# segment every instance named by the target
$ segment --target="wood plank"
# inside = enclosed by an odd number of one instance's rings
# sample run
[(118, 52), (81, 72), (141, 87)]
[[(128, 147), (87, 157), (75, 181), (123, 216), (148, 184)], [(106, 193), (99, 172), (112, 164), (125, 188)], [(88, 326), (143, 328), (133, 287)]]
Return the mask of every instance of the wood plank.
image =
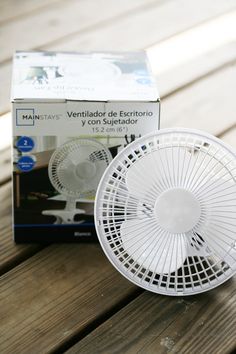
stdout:
[(8, 183), (0, 187), (0, 197), (1, 201), (0, 206), (0, 216), (1, 220), (0, 229), (0, 274), (2, 274), (15, 266), (35, 253), (43, 248), (43, 246), (35, 244), (31, 245), (17, 245), (13, 242), (12, 235), (12, 218), (11, 187), (11, 183)]
[(2, 85), (1, 83), (0, 90), (0, 115), (4, 114), (11, 110), (11, 88), (12, 68), (12, 64), (11, 62), (0, 66), (0, 78)]
[(1, 320), (0, 327), (1, 334), (0, 341), (0, 353), (47, 353), (58, 350), (68, 341), (72, 341), (75, 335), (84, 330), (95, 321), (100, 321), (104, 314), (111, 312), (139, 294), (139, 290), (116, 272), (106, 259), (99, 245), (91, 244), (75, 245), (67, 244), (48, 247), (1, 277), (0, 302), (1, 300), (0, 315)]
[[(220, 136), (220, 138), (228, 144), (232, 146), (235, 150), (236, 148), (236, 127), (235, 127), (231, 129)], [(235, 124), (236, 126), (236, 121)]]
[[(184, 311), (161, 335), (161, 339), (154, 341), (147, 346), (147, 352), (151, 353), (156, 350), (159, 353), (165, 353), (169, 351), (173, 353), (183, 352), (191, 354), (204, 353), (214, 353), (218, 354), (223, 353), (231, 353), (236, 347), (236, 340), (235, 335), (236, 331), (235, 304), (236, 299), (235, 286), (236, 284), (235, 279), (231, 282), (231, 286), (227, 292), (227, 296), (219, 300), (221, 288), (217, 289), (216, 292), (208, 297), (208, 302), (204, 305), (195, 298), (189, 306), (187, 305)], [(204, 293), (203, 298), (207, 297)]]
[(11, 140), (12, 131), (11, 126), (12, 125), (11, 120), (11, 114), (9, 113), (2, 116), (0, 116), (0, 150), (4, 150), (9, 145), (9, 141)]
[(206, 353), (228, 353), (233, 350), (236, 344), (235, 336), (236, 326), (236, 310), (234, 303), (236, 300), (236, 290), (235, 292), (236, 279), (227, 282), (219, 288), (206, 293), (190, 297), (181, 298), (167, 297), (157, 295), (146, 292), (142, 294), (123, 309), (109, 319), (66, 352), (68, 354), (81, 353), (125, 353), (129, 354), (138, 353), (142, 354), (163, 353), (187, 353), (191, 354)]
[[(186, 31), (182, 32), (152, 46), (146, 49), (151, 62), (154, 74), (157, 74), (161, 84), (162, 95), (169, 94), (185, 84), (185, 80), (192, 74), (192, 81), (222, 66), (235, 60), (236, 44), (236, 29), (235, 25), (236, 17), (236, 11), (234, 10), (198, 25)], [(171, 86), (171, 91), (167, 88)]]
[(228, 66), (234, 65), (236, 61), (236, 41), (222, 46), (192, 60), (182, 65), (167, 71), (159, 74), (161, 75), (156, 74), (157, 82), (160, 87), (160, 91), (161, 97), (165, 98), (188, 86), (193, 84), (198, 81), (203, 79), (208, 76), (212, 75), (218, 71), (220, 71)]
[(22, 16), (27, 16), (32, 15), (33, 12), (36, 12), (42, 10), (42, 8), (49, 6), (57, 6), (56, 3), (64, 0), (40, 0), (40, 2), (37, 0), (20, 0), (22, 1), (14, 0), (1, 0), (0, 5), (0, 22), (1, 24), (7, 21), (11, 21), (16, 19), (17, 17)]
[[(67, 36), (77, 32), (88, 30), (100, 25), (105, 21), (113, 21), (114, 18), (120, 19), (123, 15), (142, 11), (147, 7), (152, 6), (158, 6), (159, 1), (151, 0), (129, 0), (131, 1), (121, 0), (118, 2), (114, 0), (109, 0), (109, 6), (107, 0), (91, 0), (83, 1), (71, 0), (58, 2), (56, 6), (42, 8), (40, 12), (34, 13), (30, 16), (16, 19), (14, 21), (5, 23), (1, 26), (0, 41), (1, 45), (0, 62), (3, 62), (11, 58), (15, 50), (19, 48), (19, 42), (22, 50), (28, 50), (34, 48), (38, 48), (46, 44), (62, 38), (67, 38)], [(233, 5), (229, 3), (233, 0), (227, 0), (228, 6), (222, 7), (227, 9)]]
[(167, 98), (162, 102), (162, 114), (161, 127), (176, 127), (176, 126), (201, 129), (211, 133), (211, 134), (218, 135), (236, 123), (235, 118), (236, 102), (234, 93), (236, 89), (236, 64), (230, 66), (191, 85), (178, 92), (174, 95)]
[[(66, 352), (67, 354), (82, 353), (126, 353), (137, 353), (149, 343), (149, 341), (156, 339), (163, 329), (169, 326), (173, 320), (185, 310), (186, 304), (184, 301), (177, 300), (174, 298), (161, 296), (151, 293), (145, 292), (126, 307), (116, 314), (79, 342)], [(151, 354), (151, 352), (146, 351), (145, 354)], [(160, 353), (156, 351), (152, 353)]]
[(0, 150), (0, 186), (5, 183), (9, 181), (11, 178), (11, 167), (10, 148), (6, 148), (8, 149)]
[(11, 176), (11, 153), (10, 149), (11, 139), (11, 117), (10, 113), (0, 117), (0, 186), (10, 180)]
[[(196, 3), (188, 0), (182, 0), (174, 1), (170, 0), (164, 2), (158, 6), (151, 6), (123, 17), (117, 21), (105, 23), (94, 31), (85, 31), (82, 36), (76, 33), (68, 37), (64, 43), (61, 39), (57, 42), (50, 44), (51, 50), (60, 50), (62, 44), (64, 50), (71, 50), (71, 48), (83, 48), (83, 50), (116, 50), (120, 48), (127, 51), (146, 48), (179, 33), (187, 30), (202, 23), (235, 9), (235, 2), (232, 0), (228, 0), (224, 2), (217, 0), (213, 4), (211, 0), (201, 0)], [(40, 48), (48, 49), (49, 45), (45, 44)]]

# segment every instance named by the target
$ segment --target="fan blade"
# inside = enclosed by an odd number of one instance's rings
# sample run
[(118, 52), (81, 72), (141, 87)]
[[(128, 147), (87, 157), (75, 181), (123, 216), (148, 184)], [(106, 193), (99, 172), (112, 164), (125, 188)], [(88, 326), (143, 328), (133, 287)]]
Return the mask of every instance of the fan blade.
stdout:
[(82, 162), (86, 160), (93, 149), (90, 148), (92, 147), (86, 146), (80, 145), (82, 146), (78, 146), (78, 148), (72, 151), (69, 151), (67, 157), (66, 156), (66, 161), (71, 161), (75, 166)]
[(193, 189), (195, 193), (200, 195), (200, 196), (204, 195), (206, 201), (209, 199), (220, 196), (225, 197), (225, 191), (229, 191), (236, 192), (232, 189), (236, 187), (235, 179), (230, 171), (233, 168), (229, 166), (229, 169), (224, 168), (224, 167), (219, 161), (215, 161), (210, 155), (203, 161), (197, 162), (194, 174), (194, 178), (192, 180), (189, 184)]
[(177, 147), (172, 147), (161, 150), (161, 149), (145, 155), (131, 165), (126, 174), (126, 183), (129, 190), (132, 194), (138, 198), (144, 198), (148, 196), (149, 200), (153, 194), (154, 199), (163, 191), (181, 184), (182, 179), (190, 168), (190, 162), (193, 164), (195, 160), (191, 159), (191, 154), (183, 148)]
[(121, 237), (125, 251), (129, 254), (132, 259), (140, 265), (140, 268), (145, 268), (150, 270), (159, 274), (168, 274), (177, 271), (183, 264), (187, 256), (186, 242), (185, 235), (182, 234), (178, 235), (171, 235), (158, 229), (156, 224), (149, 221), (151, 220), (147, 218), (145, 219), (136, 219), (125, 221), (123, 223), (120, 231)]
[(190, 257), (198, 256), (199, 257), (206, 257), (210, 255), (210, 250), (207, 243), (204, 240), (200, 233), (194, 232), (196, 231), (191, 230), (185, 234), (188, 245), (187, 246), (187, 255)]
[(100, 161), (98, 160), (94, 162), (96, 167), (96, 176), (95, 178), (98, 182), (98, 184), (100, 180), (103, 175), (104, 171), (106, 170), (107, 166), (106, 162), (102, 160)]
[(209, 232), (209, 230), (202, 234), (202, 237), (206, 243), (210, 252), (218, 258), (222, 259), (222, 261), (226, 262), (229, 266), (234, 268), (235, 270), (236, 264), (236, 250), (234, 246), (233, 239), (228, 236), (216, 231), (214, 234)]
[(75, 169), (72, 167), (64, 167), (58, 169), (58, 176), (61, 184), (68, 190), (74, 192), (76, 192), (84, 189), (84, 181), (83, 181), (79, 179), (78, 178), (75, 173)]
[[(91, 176), (87, 176), (87, 178), (80, 181), (81, 189), (81, 193), (85, 193), (83, 192), (94, 190), (94, 194), (95, 193), (98, 185), (107, 165), (102, 161), (95, 161), (97, 162), (92, 162), (96, 169), (94, 174), (89, 175)], [(77, 181), (79, 181), (78, 178)]]
[(204, 193), (205, 196), (204, 201), (205, 206), (210, 210), (209, 217), (209, 221), (205, 230), (204, 225), (198, 232), (201, 236), (208, 250), (208, 254), (213, 253), (216, 257), (220, 258), (230, 266), (236, 267), (236, 247), (235, 240), (236, 218), (236, 202), (234, 198), (236, 191), (236, 183), (231, 175), (223, 170), (220, 176), (213, 176), (200, 184), (200, 186), (198, 190), (200, 195)]

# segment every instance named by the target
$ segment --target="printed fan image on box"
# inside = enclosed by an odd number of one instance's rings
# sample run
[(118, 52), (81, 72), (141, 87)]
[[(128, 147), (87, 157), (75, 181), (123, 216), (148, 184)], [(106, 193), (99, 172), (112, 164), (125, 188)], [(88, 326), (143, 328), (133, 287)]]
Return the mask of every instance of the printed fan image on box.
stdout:
[(83, 222), (83, 219), (77, 217), (85, 214), (85, 210), (76, 208), (77, 201), (81, 198), (90, 198), (93, 202), (98, 184), (106, 168), (112, 159), (112, 156), (110, 152), (103, 144), (91, 139), (73, 139), (56, 149), (50, 160), (48, 168), (49, 177), (52, 184), (58, 192), (66, 197), (66, 207), (62, 210), (44, 210), (42, 215), (47, 215), (56, 216), (55, 224), (64, 224), (79, 223)]

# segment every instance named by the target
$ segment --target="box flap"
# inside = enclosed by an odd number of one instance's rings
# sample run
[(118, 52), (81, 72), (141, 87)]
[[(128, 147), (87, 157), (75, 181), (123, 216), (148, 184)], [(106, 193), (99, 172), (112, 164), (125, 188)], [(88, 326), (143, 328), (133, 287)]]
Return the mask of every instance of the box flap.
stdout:
[(30, 52), (16, 52), (14, 60), (14, 64), (12, 86), (12, 100), (36, 101), (80, 100), (83, 101), (158, 101), (159, 97), (155, 81), (152, 75), (145, 52), (119, 53), (96, 53)]

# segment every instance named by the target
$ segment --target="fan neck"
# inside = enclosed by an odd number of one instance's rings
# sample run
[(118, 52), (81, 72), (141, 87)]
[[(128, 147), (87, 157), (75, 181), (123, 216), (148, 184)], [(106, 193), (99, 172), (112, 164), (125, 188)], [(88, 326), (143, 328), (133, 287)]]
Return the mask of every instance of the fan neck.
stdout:
[(68, 197), (66, 203), (65, 210), (72, 211), (70, 210), (75, 210), (76, 208), (76, 199), (71, 197)]

